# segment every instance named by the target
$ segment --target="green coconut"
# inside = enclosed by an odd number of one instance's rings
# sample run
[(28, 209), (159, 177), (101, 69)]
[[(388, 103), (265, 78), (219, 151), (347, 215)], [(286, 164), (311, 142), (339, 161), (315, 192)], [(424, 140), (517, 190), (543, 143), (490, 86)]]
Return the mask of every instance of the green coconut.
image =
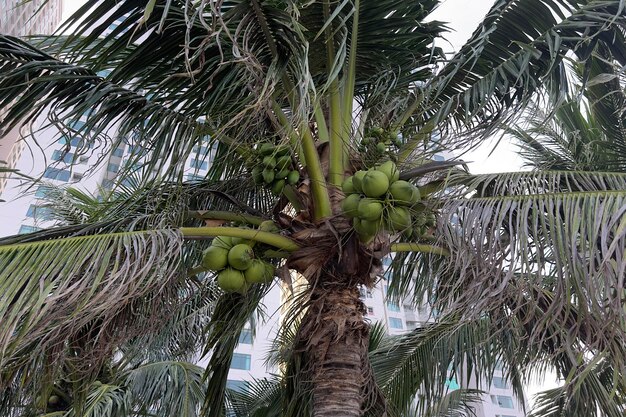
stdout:
[(247, 287), (245, 278), (244, 274), (240, 271), (232, 268), (226, 268), (218, 274), (217, 279), (218, 286), (223, 290), (227, 292), (239, 292), (241, 293), (245, 291)]
[(275, 173), (273, 169), (269, 168), (265, 168), (262, 172), (262, 174), (264, 181), (266, 184), (270, 184), (274, 181)]
[(370, 198), (362, 198), (358, 204), (357, 211), (358, 218), (366, 220), (373, 221), (379, 220), (381, 216), (383, 211), (383, 205), (380, 201)]
[(48, 399), (48, 404), (53, 406), (59, 404), (60, 401), (60, 397), (56, 395), (51, 395)]
[(349, 194), (341, 203), (341, 207), (344, 214), (348, 217), (356, 217), (358, 214), (358, 207), (361, 197), (359, 194)]
[(378, 126), (379, 127), (372, 127), (370, 130), (371, 133), (376, 135), (379, 136), (383, 135), (384, 131), (384, 129), (383, 128)]
[(426, 215), (426, 223), (424, 223), (428, 226), (433, 227), (436, 225), (437, 221), (436, 215), (435, 214), (431, 212)]
[(364, 220), (366, 219), (361, 219), (360, 224), (360, 229), (363, 231), (365, 235), (369, 236), (373, 236), (377, 234), (379, 232), (381, 224), (380, 219), (374, 221)]
[(421, 212), (417, 212), (419, 213), (415, 214), (415, 223), (417, 227), (421, 227), (426, 225), (427, 220), (426, 213)]
[(270, 232), (275, 233), (279, 232), (280, 230), (276, 224), (271, 220), (267, 220), (262, 222), (259, 226), (259, 230), (262, 231)]
[(295, 170), (291, 170), (287, 176), (287, 183), (291, 185), (293, 185), (297, 184), (300, 178), (300, 174), (299, 171)]
[(411, 216), (409, 210), (404, 207), (391, 207), (387, 213), (387, 222), (389, 226), (389, 229), (395, 232), (402, 231), (410, 227), (412, 223)]
[(202, 266), (210, 270), (218, 271), (226, 267), (228, 263), (228, 256), (229, 250), (222, 247), (215, 246), (211, 246), (203, 252), (203, 257), (201, 262)]
[(267, 143), (262, 143), (259, 148), (259, 152), (263, 155), (265, 156), (270, 155), (275, 152), (275, 147), (273, 144)]
[(364, 194), (368, 197), (376, 198), (381, 196), (385, 194), (389, 188), (389, 179), (385, 173), (377, 170), (369, 170), (364, 176), (362, 180), (362, 189)]
[(217, 247), (222, 248), (228, 250), (230, 250), (234, 245), (232, 238), (227, 236), (219, 236), (217, 237), (216, 237), (212, 240), (211, 245)]
[(239, 270), (245, 270), (250, 267), (254, 256), (253, 250), (248, 244), (242, 243), (234, 246), (229, 250), (228, 255), (228, 264), (232, 267)]
[(273, 156), (269, 155), (271, 156), (266, 156), (264, 157), (262, 162), (263, 164), (266, 168), (270, 168), (272, 169), (276, 167), (277, 163), (276, 159)]
[(273, 265), (267, 263), (261, 260), (254, 260), (249, 268), (244, 272), (244, 276), (247, 283), (267, 283), (271, 282), (273, 278), (274, 273)]
[(356, 192), (354, 187), (353, 180), (353, 176), (348, 176), (343, 182), (341, 188), (342, 186), (342, 190), (347, 196), (347, 194), (351, 194)]
[(368, 171), (359, 170), (353, 175), (352, 184), (353, 182), (354, 192), (362, 193), (362, 181), (367, 172)]
[(376, 150), (380, 153), (384, 153), (387, 149), (387, 147), (385, 143), (384, 142), (380, 142), (376, 144)]
[(264, 179), (262, 173), (263, 169), (259, 166), (257, 166), (252, 169), (252, 177), (255, 183), (255, 184), (259, 185), (263, 183)]
[(277, 195), (277, 196), (281, 194), (285, 186), (286, 181), (284, 179), (280, 179), (280, 180), (275, 181), (271, 187), (271, 190), (273, 194)]
[(365, 221), (358, 218), (353, 218), (353, 227), (359, 236), (359, 238), (361, 241), (366, 243), (372, 240), (376, 233), (368, 233), (371, 231), (367, 224), (363, 227), (363, 222), (372, 223), (365, 220)]
[(292, 158), (288, 155), (284, 155), (277, 159), (276, 163), (276, 167), (280, 169), (281, 170), (287, 169), (288, 170), (291, 165), (292, 160), (290, 159)]
[(406, 181), (399, 180), (392, 183), (389, 188), (389, 192), (391, 196), (394, 201), (394, 204), (407, 206), (411, 206), (417, 203), (420, 199), (420, 193), (418, 188), (414, 185)]
[(275, 148), (277, 156), (282, 156), (286, 155), (290, 153), (291, 149), (288, 145), (279, 145)]
[(275, 179), (285, 179), (288, 175), (290, 171), (288, 170), (290, 169), (282, 169), (284, 170), (277, 171), (275, 174)]
[(394, 182), (399, 180), (400, 173), (396, 165), (393, 161), (387, 161), (376, 168), (376, 170), (385, 173), (389, 180), (390, 184)]

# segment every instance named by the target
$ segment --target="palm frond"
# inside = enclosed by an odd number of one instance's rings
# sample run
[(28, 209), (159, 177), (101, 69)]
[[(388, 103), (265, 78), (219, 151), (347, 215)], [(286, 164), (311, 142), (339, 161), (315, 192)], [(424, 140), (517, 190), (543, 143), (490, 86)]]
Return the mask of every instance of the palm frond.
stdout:
[(535, 400), (535, 407), (529, 417), (553, 417), (565, 415), (579, 415), (616, 417), (623, 416), (626, 411), (626, 400), (624, 393), (623, 378), (616, 377), (607, 360), (594, 361), (583, 367), (577, 367), (576, 372), (568, 376), (563, 386), (538, 393)]
[(1, 387), (7, 386), (18, 376), (23, 383), (37, 382), (44, 385), (53, 381), (61, 367), (69, 367), (78, 375), (92, 376), (99, 371), (103, 359), (108, 357), (119, 344), (152, 328), (156, 328), (167, 304), (181, 284), (178, 279), (184, 271), (181, 267), (182, 252), (182, 237), (176, 231), (161, 230), (95, 235), (0, 246), (0, 286), (2, 290), (0, 301), (0, 320), (3, 324), (0, 333)]
[(474, 408), (475, 404), (481, 401), (481, 397), (482, 391), (470, 389), (457, 389), (446, 394), (438, 401), (433, 404), (429, 404), (427, 409), (422, 414), (418, 410), (418, 406), (412, 407), (415, 409), (408, 412), (406, 416), (433, 417), (455, 417), (466, 416), (471, 417), (476, 415)]
[(283, 415), (281, 408), (282, 404), (281, 400), (284, 393), (284, 385), (278, 377), (274, 376), (270, 378), (254, 379), (246, 382), (246, 390), (234, 390), (230, 389), (227, 391), (228, 409), (235, 417), (278, 417)]
[[(421, 112), (426, 112), (427, 116), (418, 115), (416, 122), (423, 123), (427, 120), (445, 130), (450, 127), (462, 130), (466, 133), (473, 131), (486, 135), (498, 127), (498, 123), (512, 118), (544, 86), (556, 94), (564, 94), (569, 88), (562, 63), (567, 52), (582, 48), (591, 40), (597, 37), (610, 38), (612, 34), (619, 36), (624, 25), (623, 4), (619, 1), (594, 1), (576, 2), (552, 0), (527, 0), (523, 1), (499, 0), (494, 5), (466, 44), (431, 81), (421, 96), (425, 101), (416, 108)], [(453, 147), (467, 144), (468, 140), (451, 137)]]
[(78, 415), (74, 410), (70, 409), (65, 415), (68, 417), (124, 417), (130, 415), (132, 410), (131, 397), (128, 391), (123, 387), (105, 384), (95, 384), (90, 387), (90, 391), (87, 396), (87, 400), (84, 408)]
[(239, 336), (244, 327), (251, 319), (260, 306), (260, 302), (270, 289), (272, 284), (263, 284), (249, 289), (245, 295), (233, 293), (224, 293), (217, 302), (210, 321), (205, 329), (206, 337), (206, 343), (203, 350), (202, 355), (209, 358), (205, 373), (208, 383), (204, 401), (203, 415), (219, 417), (226, 406), (225, 393), (227, 378), (234, 351), (239, 342)]
[(160, 362), (149, 362), (141, 365), (129, 371), (124, 377), (127, 388), (132, 394), (136, 408), (148, 412), (152, 415), (158, 417), (178, 416), (185, 417), (194, 417), (199, 416), (200, 409), (203, 403), (206, 385), (203, 379), (204, 369), (191, 363), (174, 361), (164, 361)]
[[(626, 244), (626, 230), (623, 213), (626, 208), (626, 175), (615, 173), (583, 172), (529, 172), (474, 177), (468, 189), (476, 193), (470, 198), (450, 199), (442, 209), (443, 221), (440, 231), (449, 246), (455, 249), (450, 261), (449, 270), (441, 273), (437, 287), (437, 308), (459, 312), (466, 317), (481, 317), (488, 314), (503, 329), (513, 329), (514, 320), (519, 320), (518, 337), (528, 345), (533, 345), (553, 356), (579, 350), (610, 358), (616, 372), (621, 373), (626, 367), (623, 360), (626, 335), (623, 310), (619, 307), (624, 290), (622, 282), (626, 272), (622, 249)], [(567, 334), (560, 335), (563, 327), (567, 329)]]
[(427, 415), (435, 404), (445, 405), (445, 399), (449, 392), (450, 377), (456, 379), (461, 386), (467, 387), (472, 376), (479, 376), (491, 380), (497, 361), (503, 359), (511, 348), (503, 338), (495, 339), (490, 337), (492, 324), (486, 318), (472, 322), (462, 322), (449, 316), (433, 324), (428, 323), (406, 335), (390, 337), (383, 342), (379, 348), (371, 352), (370, 357), (376, 380), (383, 391), (391, 409), (398, 415), (403, 415), (413, 408), (417, 415)]

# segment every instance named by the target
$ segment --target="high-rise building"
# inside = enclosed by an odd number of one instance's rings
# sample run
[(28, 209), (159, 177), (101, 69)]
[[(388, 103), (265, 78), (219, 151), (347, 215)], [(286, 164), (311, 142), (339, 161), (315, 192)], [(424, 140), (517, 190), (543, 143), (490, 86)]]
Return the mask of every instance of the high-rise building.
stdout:
[(57, 27), (61, 20), (62, 14), (62, 0), (34, 0), (26, 2), (21, 0), (0, 0), (0, 33), (6, 35), (19, 36), (17, 37), (42, 34), (51, 34)]
[[(43, 34), (52, 34), (62, 20), (62, 0), (34, 0), (26, 2), (22, 0), (0, 0), (0, 34), (20, 37)], [(23, 149), (23, 144), (20, 140), (22, 133), (20, 128), (16, 128), (5, 133), (0, 132), (0, 167), (15, 168)], [(8, 176), (0, 172), (0, 196), (4, 190)], [(0, 120), (3, 116), (3, 110), (0, 108)]]

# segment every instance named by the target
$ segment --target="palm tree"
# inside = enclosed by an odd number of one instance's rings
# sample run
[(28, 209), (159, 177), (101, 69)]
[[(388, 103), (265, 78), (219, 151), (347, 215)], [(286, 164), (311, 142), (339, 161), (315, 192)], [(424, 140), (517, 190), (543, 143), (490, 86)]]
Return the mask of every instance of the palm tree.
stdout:
[[(305, 290), (292, 300), (288, 326), (298, 324), (286, 373), (299, 376), (288, 390), (286, 410), (307, 410), (317, 417), (393, 413), (370, 369), (368, 353), (369, 327), (364, 320), (358, 286), (373, 286), (381, 269), (381, 258), (394, 251), (394, 275), (390, 282), (391, 295), (412, 297), (420, 303), (428, 293), (443, 314), (442, 327), (452, 333), (477, 323), (490, 329), (479, 347), (469, 350), (463, 337), (455, 360), (473, 360), (487, 375), (499, 356), (511, 359), (510, 377), (517, 375), (517, 364), (529, 365), (548, 355), (575, 352), (607, 356), (616, 377), (624, 371), (622, 290), (624, 231), (619, 222), (626, 182), (621, 175), (546, 172), (473, 177), (455, 170), (449, 179), (430, 158), (436, 151), (474, 145), (522, 110), (544, 86), (559, 93), (568, 89), (562, 61), (568, 52), (583, 53), (607, 47), (619, 63), (623, 55), (623, 11), (620, 1), (498, 0), (467, 44), (448, 62), (432, 43), (443, 31), (441, 23), (424, 21), (438, 1), (275, 2), (254, 0), (214, 2), (89, 0), (66, 24), (72, 34), (44, 39), (34, 46), (9, 36), (0, 36), (0, 98), (4, 105), (15, 99), (1, 126), (5, 130), (45, 113), (68, 134), (84, 137), (75, 154), (106, 151), (125, 143), (139, 148), (124, 174), (138, 165), (159, 175), (127, 199), (117, 200), (75, 224), (1, 240), (0, 388), (32, 399), (69, 375), (79, 411), (87, 403), (86, 390), (110, 359), (138, 338), (159, 335), (167, 318), (189, 307), (183, 294), (196, 294), (211, 282), (194, 277), (204, 249), (217, 236), (254, 241), (254, 256), (282, 265), (278, 277), (290, 283), (290, 270), (306, 282)], [(373, 233), (357, 232), (341, 207), (343, 181), (360, 168), (370, 168), (388, 159), (396, 161), (402, 179), (423, 185), (423, 200), (410, 208), (411, 226), (391, 223)], [(204, 354), (210, 355), (203, 413), (212, 417), (222, 414), (226, 377), (239, 334), (270, 287), (268, 282), (219, 294), (203, 334)], [(184, 163), (200, 144), (216, 151), (210, 173), (201, 182), (183, 183)], [(255, 169), (272, 152), (286, 157), (284, 164), (296, 172), (287, 186), (267, 170), (263, 187)], [(592, 183), (594, 192), (573, 197), (561, 185), (583, 180)], [(440, 390), (407, 372), (400, 376), (431, 393)], [(511, 354), (511, 346), (524, 346), (520, 354)], [(560, 301), (572, 298), (577, 309)], [(576, 222), (582, 211), (588, 224)], [(423, 227), (436, 219), (437, 229)], [(71, 122), (86, 117), (81, 127)], [(591, 245), (599, 235), (603, 245)]]
[[(621, 115), (626, 109), (626, 97), (622, 89), (623, 75), (620, 67), (613, 65), (612, 52), (600, 46), (585, 62), (574, 62), (572, 74), (573, 93), (562, 102), (554, 104), (553, 117), (547, 117), (543, 111), (530, 112), (525, 124), (516, 126), (510, 131), (519, 142), (521, 155), (526, 161), (528, 166), (538, 170), (553, 170), (595, 174), (612, 172), (622, 174), (626, 172), (623, 153), (626, 143)], [(622, 414), (626, 403), (623, 394), (623, 385), (618, 388), (614, 398), (608, 401), (615, 384), (612, 379), (616, 371), (612, 369), (612, 360), (594, 357), (585, 357), (582, 361), (590, 371), (588, 377), (575, 379), (572, 371), (581, 366), (571, 361), (581, 361), (582, 355), (577, 358), (561, 354), (550, 358), (547, 362), (564, 383), (561, 387), (543, 392), (538, 397), (536, 415), (595, 415), (598, 409), (605, 415), (617, 415)], [(586, 182), (579, 182), (575, 184), (561, 184), (561, 192), (571, 191), (589, 193), (596, 193), (594, 186)], [(576, 310), (576, 305), (569, 305), (572, 310)]]

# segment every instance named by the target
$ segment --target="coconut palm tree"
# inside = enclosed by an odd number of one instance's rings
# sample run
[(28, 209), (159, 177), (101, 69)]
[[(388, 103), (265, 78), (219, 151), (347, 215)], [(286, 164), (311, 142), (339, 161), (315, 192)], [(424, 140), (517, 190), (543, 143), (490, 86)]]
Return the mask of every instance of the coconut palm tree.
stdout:
[[(611, 51), (600, 47), (583, 63), (574, 61), (571, 73), (574, 88), (571, 96), (554, 106), (553, 117), (547, 117), (543, 111), (530, 112), (527, 120), (509, 131), (519, 142), (521, 155), (529, 166), (535, 169), (600, 173), (613, 172), (623, 174), (626, 168), (622, 151), (625, 145), (622, 115), (626, 108), (626, 97), (623, 90), (623, 75), (620, 67), (614, 65)], [(611, 379), (615, 373), (609, 360), (589, 356), (582, 360), (591, 371), (586, 378), (574, 378), (573, 370), (580, 366), (572, 360), (580, 361), (583, 356), (573, 357), (561, 354), (550, 358), (549, 363), (563, 382), (561, 387), (543, 392), (538, 396), (536, 415), (595, 415), (598, 409), (605, 415), (617, 415), (624, 410), (625, 404), (622, 387), (611, 401), (606, 401), (614, 385)], [(583, 181), (576, 184), (561, 185), (562, 191), (594, 192), (593, 187)]]
[[(498, 357), (511, 357), (510, 377), (548, 354), (577, 353), (607, 358), (617, 382), (624, 369), (622, 311), (624, 230), (620, 222), (626, 179), (619, 175), (545, 172), (472, 177), (458, 170), (441, 174), (455, 164), (429, 161), (438, 150), (472, 146), (522, 110), (543, 87), (559, 95), (568, 89), (562, 62), (569, 52), (585, 55), (600, 47), (612, 50), (615, 61), (622, 61), (624, 16), (621, 1), (497, 0), (467, 44), (449, 61), (433, 44), (444, 26), (425, 20), (438, 1), (402, 2), (389, 1), (320, 2), (232, 1), (217, 2), (89, 0), (66, 24), (71, 34), (44, 39), (34, 46), (15, 38), (0, 35), (0, 97), (3, 104), (14, 102), (1, 125), (4, 130), (44, 114), (66, 134), (83, 137), (74, 154), (106, 153), (120, 145), (134, 146), (133, 157), (122, 175), (140, 167), (153, 178), (128, 199), (116, 200), (75, 224), (1, 240), (0, 388), (31, 398), (48, 393), (60, 378), (69, 379), (77, 411), (87, 406), (87, 389), (108, 362), (140, 337), (157, 338), (170, 317), (190, 306), (183, 294), (197, 294), (213, 280), (195, 277), (217, 258), (201, 256), (235, 243), (245, 245), (228, 264), (244, 270), (250, 257), (280, 267), (276, 275), (289, 286), (304, 283), (304, 290), (293, 296), (287, 327), (297, 325), (286, 373), (293, 376), (284, 410), (292, 414), (307, 410), (317, 417), (394, 414), (369, 367), (368, 333), (358, 287), (374, 285), (382, 269), (381, 258), (395, 252), (391, 296), (411, 296), (417, 304), (427, 293), (442, 313), (442, 327), (452, 334), (477, 323), (487, 328), (478, 347), (459, 337), (456, 361), (470, 361), (488, 375)], [(215, 417), (223, 412), (226, 377), (240, 331), (258, 309), (271, 284), (266, 277), (254, 285), (223, 265), (208, 270), (224, 291), (211, 307), (210, 321), (203, 330), (203, 352), (209, 358), (203, 414)], [(378, 166), (357, 189), (371, 197), (355, 221), (343, 200), (366, 169)], [(211, 170), (201, 181), (183, 183), (184, 163), (193, 152), (200, 159), (214, 156)], [(397, 377), (432, 394), (443, 389), (415, 377), (413, 359)], [(412, 181), (403, 187), (409, 198), (387, 193), (389, 181)], [(571, 193), (562, 186), (582, 181), (590, 184), (590, 194)], [(427, 371), (439, 378), (448, 378), (446, 369)], [(574, 368), (582, 379), (588, 367)], [(525, 347), (513, 356), (511, 346)], [(385, 213), (374, 215), (378, 203)]]

